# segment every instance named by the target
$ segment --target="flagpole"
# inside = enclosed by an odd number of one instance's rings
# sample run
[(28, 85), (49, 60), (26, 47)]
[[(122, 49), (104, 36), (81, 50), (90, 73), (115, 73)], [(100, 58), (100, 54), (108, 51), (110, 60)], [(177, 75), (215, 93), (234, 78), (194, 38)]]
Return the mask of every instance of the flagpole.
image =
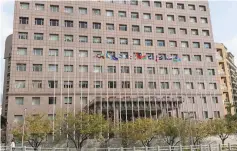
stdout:
[(26, 112), (27, 108), (25, 108), (24, 111), (24, 118), (22, 132), (22, 148), (24, 146), (24, 142), (25, 130), (25, 126)]

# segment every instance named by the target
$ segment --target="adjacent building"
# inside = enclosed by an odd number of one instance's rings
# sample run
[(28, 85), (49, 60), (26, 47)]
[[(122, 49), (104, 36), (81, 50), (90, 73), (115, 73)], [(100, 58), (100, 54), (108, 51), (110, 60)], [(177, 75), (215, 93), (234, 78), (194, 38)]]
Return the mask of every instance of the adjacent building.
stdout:
[[(221, 43), (216, 43), (216, 49), (217, 53), (216, 57), (219, 62), (219, 67), (218, 72), (220, 76), (221, 84), (222, 96), (224, 104), (226, 105), (230, 104), (235, 105), (237, 101), (237, 68), (234, 62), (234, 57), (232, 53), (227, 51), (229, 50)], [(235, 107), (235, 111), (233, 107), (232, 112), (232, 114), (237, 111)], [(228, 112), (226, 111), (225, 111), (226, 113)]]
[(56, 110), (61, 109), (75, 112), (81, 110), (97, 113), (103, 113), (106, 118), (110, 117), (115, 121), (125, 121), (132, 120), (137, 117), (149, 117), (158, 118), (165, 115), (202, 120), (222, 117), (225, 113), (218, 72), (218, 67), (211, 23), (209, 6), (207, 1), (151, 1), (147, 0), (139, 1), (135, 0), (127, 1), (59, 1), (15, 1), (14, 24), (13, 35), (6, 40), (5, 58), (6, 62), (3, 101), (3, 116), (8, 118), (9, 128), (13, 122), (24, 120), (24, 111), (33, 114), (44, 112), (53, 120), (56, 115)]

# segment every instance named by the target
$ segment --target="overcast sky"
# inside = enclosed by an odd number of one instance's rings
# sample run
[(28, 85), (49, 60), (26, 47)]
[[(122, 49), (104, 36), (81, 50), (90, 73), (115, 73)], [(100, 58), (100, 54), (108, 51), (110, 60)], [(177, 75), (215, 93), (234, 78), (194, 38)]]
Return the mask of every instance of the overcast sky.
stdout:
[[(211, 15), (212, 24), (215, 42), (224, 43), (225, 45), (228, 49), (230, 51), (236, 56), (235, 61), (237, 64), (237, 16), (237, 1), (226, 1), (228, 0), (218, 1), (213, 0), (208, 3), (210, 3)], [(3, 64), (4, 62), (3, 55), (4, 57), (4, 50), (5, 40), (8, 35), (12, 33), (13, 25), (14, 1), (10, 0), (0, 0), (0, 54), (0, 94), (2, 93), (3, 81), (3, 76), (4, 68)]]

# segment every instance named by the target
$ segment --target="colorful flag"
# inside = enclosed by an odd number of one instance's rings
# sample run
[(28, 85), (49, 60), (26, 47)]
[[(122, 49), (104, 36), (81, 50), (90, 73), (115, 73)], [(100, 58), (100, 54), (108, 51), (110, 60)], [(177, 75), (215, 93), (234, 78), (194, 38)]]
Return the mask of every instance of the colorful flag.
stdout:
[(140, 53), (136, 53), (136, 58), (138, 59), (142, 59), (142, 55)]
[(114, 56), (113, 57), (112, 55), (111, 60), (118, 61), (118, 58)]

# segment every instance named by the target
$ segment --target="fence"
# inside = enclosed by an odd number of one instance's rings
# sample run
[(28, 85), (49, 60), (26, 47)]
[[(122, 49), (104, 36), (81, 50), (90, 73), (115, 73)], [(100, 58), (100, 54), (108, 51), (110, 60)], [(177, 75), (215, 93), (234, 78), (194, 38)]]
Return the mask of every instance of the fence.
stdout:
[[(208, 145), (199, 145), (193, 146), (195, 145), (189, 146), (165, 146), (147, 147), (140, 147), (126, 148), (120, 147), (122, 148), (84, 148), (80, 151), (237, 151), (237, 144), (223, 144), (225, 145), (219, 144), (212, 144)], [(31, 147), (25, 147), (27, 146), (21, 147), (15, 147), (15, 149), (12, 149), (8, 146), (1, 146), (0, 149), (0, 151), (33, 151), (35, 150)], [(36, 151), (76, 151), (76, 149), (74, 148), (38, 148), (38, 150)]]

